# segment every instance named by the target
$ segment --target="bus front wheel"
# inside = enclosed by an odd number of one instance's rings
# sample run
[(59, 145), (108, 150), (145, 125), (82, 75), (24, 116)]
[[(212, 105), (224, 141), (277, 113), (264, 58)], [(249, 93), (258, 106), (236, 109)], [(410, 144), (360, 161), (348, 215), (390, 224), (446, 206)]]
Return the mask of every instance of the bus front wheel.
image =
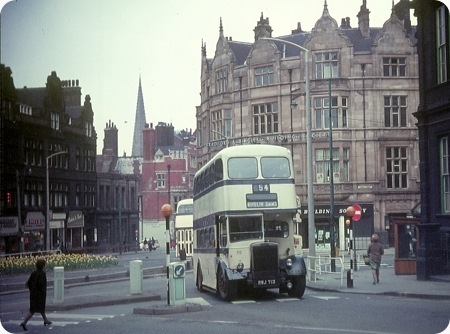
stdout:
[(306, 286), (306, 278), (307, 277), (303, 276), (292, 277), (291, 281), (293, 285), (292, 289), (288, 290), (288, 295), (293, 298), (297, 298), (301, 299), (304, 294)]
[(236, 296), (237, 292), (237, 283), (229, 280), (222, 268), (219, 268), (217, 283), (218, 285), (218, 292), (221, 298), (222, 299), (227, 301), (231, 300)]

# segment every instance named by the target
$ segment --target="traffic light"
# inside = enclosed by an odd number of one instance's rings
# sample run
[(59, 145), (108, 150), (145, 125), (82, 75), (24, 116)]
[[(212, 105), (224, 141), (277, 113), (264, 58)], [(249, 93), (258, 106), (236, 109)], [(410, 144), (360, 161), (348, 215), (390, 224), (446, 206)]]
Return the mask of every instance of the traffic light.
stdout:
[(6, 203), (9, 208), (12, 204), (12, 199), (11, 192), (8, 191), (6, 194)]

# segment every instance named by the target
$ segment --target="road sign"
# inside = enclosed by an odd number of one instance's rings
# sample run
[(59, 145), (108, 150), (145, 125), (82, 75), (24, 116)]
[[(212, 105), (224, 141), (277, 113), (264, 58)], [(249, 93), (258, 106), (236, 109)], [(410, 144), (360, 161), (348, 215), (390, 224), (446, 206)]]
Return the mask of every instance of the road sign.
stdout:
[(174, 268), (174, 277), (176, 278), (180, 278), (184, 277), (185, 273), (185, 270), (184, 265), (180, 264), (181, 265), (176, 265)]
[(360, 220), (362, 213), (362, 209), (358, 204), (354, 204), (353, 207), (355, 211), (354, 215), (352, 217), (353, 221), (357, 221)]

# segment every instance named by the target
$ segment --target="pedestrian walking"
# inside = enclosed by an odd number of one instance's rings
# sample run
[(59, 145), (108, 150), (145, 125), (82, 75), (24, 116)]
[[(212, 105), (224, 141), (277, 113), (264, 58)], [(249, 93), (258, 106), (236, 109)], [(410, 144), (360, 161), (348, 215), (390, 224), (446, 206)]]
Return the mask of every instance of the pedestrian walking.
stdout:
[(148, 242), (146, 238), (145, 238), (143, 242), (143, 246), (144, 250), (147, 250), (148, 248)]
[(379, 241), (379, 237), (377, 234), (373, 234), (371, 238), (371, 242), (368, 247), (367, 251), (368, 257), (369, 255), (370, 264), (372, 271), (373, 280), (373, 284), (376, 284), (380, 282), (379, 276), (380, 272), (381, 258), (384, 253), (384, 249), (382, 245)]
[(46, 262), (44, 259), (38, 259), (36, 262), (36, 269), (30, 276), (26, 284), (30, 292), (30, 298), (29, 296), (30, 304), (29, 313), (25, 316), (24, 320), (20, 325), (24, 331), (27, 331), (26, 323), (33, 317), (33, 315), (37, 312), (41, 314), (44, 321), (44, 326), (53, 324), (48, 319), (45, 312), (46, 306), (46, 301), (47, 279), (44, 269)]

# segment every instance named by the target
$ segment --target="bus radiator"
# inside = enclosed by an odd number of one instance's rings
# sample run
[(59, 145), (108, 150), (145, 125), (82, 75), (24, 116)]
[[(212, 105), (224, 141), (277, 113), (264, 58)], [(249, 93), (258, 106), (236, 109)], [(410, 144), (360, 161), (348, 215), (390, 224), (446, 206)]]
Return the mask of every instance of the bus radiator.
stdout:
[(265, 242), (263, 243), (253, 244), (251, 247), (252, 258), (251, 259), (251, 273), (253, 286), (259, 288), (273, 288), (279, 286), (278, 263), (278, 245), (274, 243)]

